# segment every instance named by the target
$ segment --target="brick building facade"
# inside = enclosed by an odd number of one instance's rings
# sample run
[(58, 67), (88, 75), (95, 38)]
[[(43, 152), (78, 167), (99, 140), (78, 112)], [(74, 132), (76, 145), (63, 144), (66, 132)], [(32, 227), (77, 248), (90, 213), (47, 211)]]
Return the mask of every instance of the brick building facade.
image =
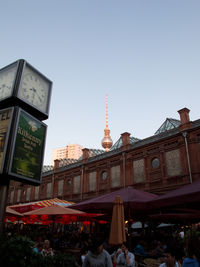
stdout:
[(156, 134), (148, 138), (142, 140), (132, 137), (127, 132), (123, 133), (118, 141), (113, 146), (109, 152), (98, 150), (83, 149), (83, 155), (80, 160), (68, 161), (56, 160), (53, 167), (43, 173), (42, 185), (36, 187), (22, 184), (18, 182), (11, 181), (8, 199), (8, 204), (36, 201), (56, 197), (70, 201), (78, 202), (87, 199), (128, 186), (133, 186), (134, 188), (158, 194), (162, 194), (166, 192), (200, 179), (200, 120), (190, 121), (188, 108), (185, 108), (178, 111), (180, 116), (180, 120), (167, 119), (159, 129)]

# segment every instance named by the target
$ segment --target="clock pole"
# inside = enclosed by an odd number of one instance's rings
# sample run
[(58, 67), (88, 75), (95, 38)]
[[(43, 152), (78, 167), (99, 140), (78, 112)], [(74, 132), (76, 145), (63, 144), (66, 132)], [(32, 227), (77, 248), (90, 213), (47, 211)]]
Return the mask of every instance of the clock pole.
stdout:
[(4, 227), (4, 219), (6, 208), (7, 201), (7, 197), (8, 193), (10, 180), (8, 178), (7, 183), (0, 185), (0, 204), (1, 202), (0, 207), (0, 233), (3, 233)]

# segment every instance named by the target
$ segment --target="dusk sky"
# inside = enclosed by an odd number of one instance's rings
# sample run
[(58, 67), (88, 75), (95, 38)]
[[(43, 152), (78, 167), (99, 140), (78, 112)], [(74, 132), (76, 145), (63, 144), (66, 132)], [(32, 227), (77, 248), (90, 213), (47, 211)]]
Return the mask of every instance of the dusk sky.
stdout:
[(186, 107), (190, 110), (190, 120), (200, 119), (200, 0), (80, 0), (8, 0), (1, 1), (0, 14), (0, 68), (5, 66), (19, 59), (23, 58), (46, 76), (53, 81), (53, 87), (49, 119), (44, 122), (48, 125), (44, 164), (51, 164), (52, 149), (76, 143), (86, 148), (95, 148), (102, 149), (101, 144), (106, 124), (106, 94), (108, 94), (109, 129), (114, 143), (119, 139), (122, 132), (129, 132), (132, 136), (142, 139), (153, 135), (166, 118), (172, 118), (179, 119), (178, 110)]

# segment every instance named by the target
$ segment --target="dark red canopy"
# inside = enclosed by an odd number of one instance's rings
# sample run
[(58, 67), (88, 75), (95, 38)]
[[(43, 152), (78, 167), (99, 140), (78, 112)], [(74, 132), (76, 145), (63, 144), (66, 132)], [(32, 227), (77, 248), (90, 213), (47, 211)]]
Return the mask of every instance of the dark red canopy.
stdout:
[(179, 206), (183, 205), (185, 207), (192, 206), (198, 203), (200, 203), (200, 180), (187, 185), (183, 186), (178, 189), (172, 191), (156, 198), (149, 202), (150, 206), (153, 208), (157, 208), (170, 207)]
[(68, 208), (72, 208), (81, 210), (89, 212), (108, 213), (112, 213), (113, 204), (116, 196), (119, 195), (121, 198), (124, 204), (125, 215), (127, 216), (133, 214), (138, 210), (139, 211), (143, 211), (148, 208), (147, 203), (149, 201), (154, 199), (158, 196), (157, 195), (143, 191), (134, 189), (134, 188), (130, 186), (125, 188), (105, 194), (98, 197), (94, 198), (75, 204), (72, 205)]

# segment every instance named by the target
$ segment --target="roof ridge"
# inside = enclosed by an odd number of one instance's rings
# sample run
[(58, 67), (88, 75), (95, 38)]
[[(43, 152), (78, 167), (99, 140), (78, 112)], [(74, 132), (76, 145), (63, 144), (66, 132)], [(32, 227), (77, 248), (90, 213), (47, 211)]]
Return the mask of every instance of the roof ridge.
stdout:
[(156, 135), (160, 133), (165, 132), (172, 129), (177, 128), (180, 124), (181, 123), (180, 120), (179, 120), (172, 118), (166, 118), (165, 120), (155, 133), (154, 135)]

